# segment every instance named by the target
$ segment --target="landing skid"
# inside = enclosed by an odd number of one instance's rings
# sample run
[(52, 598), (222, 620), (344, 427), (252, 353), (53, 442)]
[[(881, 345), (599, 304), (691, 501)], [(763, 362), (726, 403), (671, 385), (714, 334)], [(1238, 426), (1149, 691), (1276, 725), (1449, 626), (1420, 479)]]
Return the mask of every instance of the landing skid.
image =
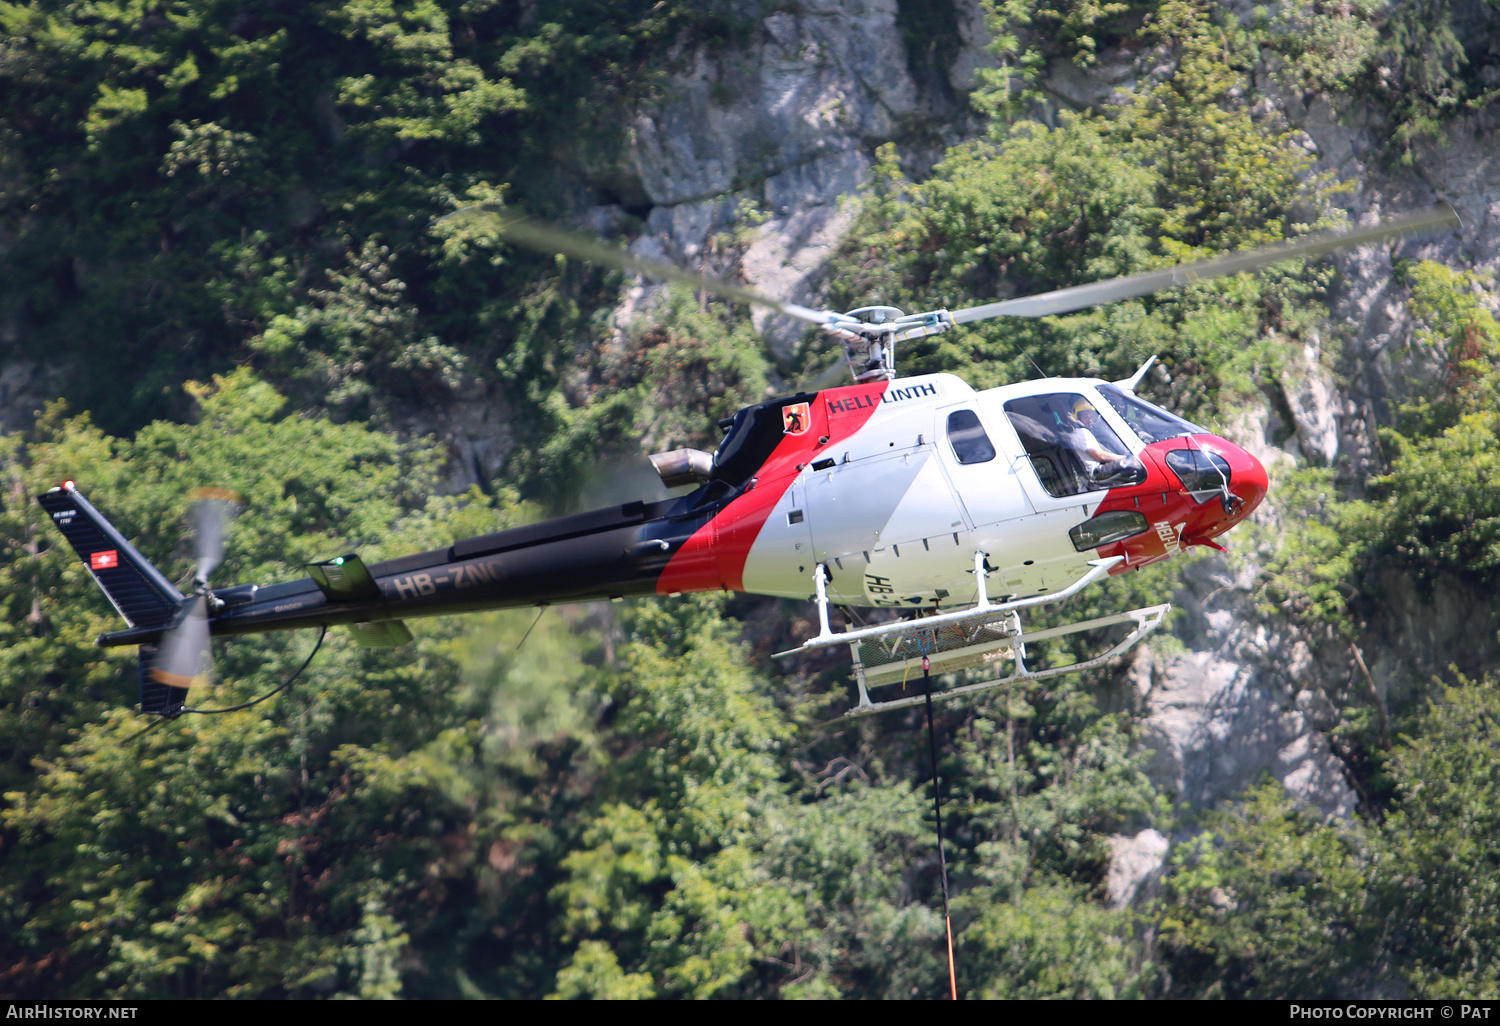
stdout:
[[(976, 551), (974, 564), (980, 602), (969, 608), (843, 632), (830, 630), (825, 568), (819, 564), (814, 575), (821, 633), (798, 648), (777, 655), (787, 656), (843, 644), (850, 645), (860, 703), (844, 714), (852, 718), (924, 703), (922, 694), (881, 702), (870, 701), (869, 688), (920, 680), (925, 673), (938, 674), (985, 667), (1006, 659), (1014, 662), (1015, 672), (1007, 676), (932, 692), (932, 698), (939, 701), (1001, 687), (1019, 681), (1039, 680), (1095, 668), (1126, 652), (1161, 624), (1171, 604), (1161, 604), (1029, 633), (1022, 631), (1019, 610), (1062, 601), (1105, 576), (1121, 557), (1090, 561), (1090, 571), (1069, 586), (1054, 593), (998, 604), (989, 602), (986, 591), (986, 553)], [(1026, 667), (1026, 643), (1132, 622), (1135, 629), (1108, 650), (1087, 661), (1034, 671)]]

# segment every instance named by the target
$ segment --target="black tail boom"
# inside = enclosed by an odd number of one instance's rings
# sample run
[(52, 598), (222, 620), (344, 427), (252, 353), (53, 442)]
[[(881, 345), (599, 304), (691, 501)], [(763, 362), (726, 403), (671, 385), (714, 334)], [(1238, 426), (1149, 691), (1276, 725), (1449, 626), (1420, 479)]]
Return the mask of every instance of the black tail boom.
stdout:
[[(310, 577), (271, 586), (243, 585), (213, 593), (222, 606), (212, 616), (211, 631), (216, 636), (321, 626), (377, 624), (406, 618), (563, 602), (579, 602), (655, 593), (660, 573), (682, 544), (710, 519), (714, 511), (679, 499), (653, 503), (635, 502), (463, 540), (447, 547), (365, 566), (354, 554), (312, 567)], [(162, 622), (104, 635), (98, 642), (106, 646), (151, 644), (159, 640), (167, 624)]]

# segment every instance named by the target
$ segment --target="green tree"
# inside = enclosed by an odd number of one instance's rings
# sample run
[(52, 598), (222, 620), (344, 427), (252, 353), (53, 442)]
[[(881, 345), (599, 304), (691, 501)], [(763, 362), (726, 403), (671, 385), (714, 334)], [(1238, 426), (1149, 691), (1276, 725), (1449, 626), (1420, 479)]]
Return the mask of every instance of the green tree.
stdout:
[(1239, 806), (1210, 815), (1207, 830), (1177, 849), (1158, 925), (1170, 994), (1195, 997), (1371, 997), (1484, 998), (1496, 994), (1495, 953), (1500, 937), (1494, 909), (1500, 898), (1500, 868), (1488, 842), (1499, 811), (1495, 736), (1500, 699), (1492, 680), (1474, 683), (1459, 676), (1456, 685), (1440, 687), (1407, 718), (1402, 735), (1381, 763), (1392, 784), (1389, 804), (1351, 822), (1324, 822), (1295, 806), (1277, 784), (1251, 789)]
[[(952, 148), (924, 183), (905, 182), (893, 148), (882, 151), (871, 195), (836, 266), (834, 295), (842, 307), (877, 302), (912, 308), (958, 307), (1125, 274), (1287, 238), (1333, 222), (1321, 213), (1334, 187), (1331, 180), (1310, 174), (1311, 159), (1277, 117), (1254, 115), (1245, 71), (1254, 55), (1242, 33), (1213, 24), (1203, 4), (1173, 0), (1154, 9), (1142, 34), (1176, 56), (1176, 71), (1109, 112), (1061, 113), (1054, 128), (1029, 121), (993, 122), (988, 138)], [(1330, 272), (1293, 263), (1256, 275), (1200, 284), (1062, 317), (999, 319), (972, 324), (906, 347), (903, 367), (916, 371), (956, 370), (978, 388), (1043, 373), (1124, 377), (1155, 353), (1170, 376), (1169, 394), (1159, 397), (1190, 415), (1209, 419), (1259, 397), (1281, 372), (1285, 342), (1327, 326), (1320, 298)]]
[(1392, 750), (1389, 767), (1398, 794), (1382, 824), (1383, 856), (1372, 865), (1373, 888), (1381, 901), (1386, 965), (1408, 983), (1414, 995), (1429, 998), (1490, 997), (1500, 992), (1495, 959), (1500, 946), (1500, 863), (1490, 842), (1500, 813), (1500, 759), (1496, 753), (1500, 706), (1494, 681), (1472, 682), (1460, 677), (1456, 685), (1444, 687), (1414, 715), (1409, 732)]
[[(94, 649), (90, 639), (118, 623), (69, 549), (38, 524), (30, 494), (70, 475), (170, 577), (185, 576), (192, 564), (180, 539), (187, 491), (196, 484), (233, 485), (247, 498), (219, 578), (268, 582), (298, 576), (301, 562), (356, 548), (375, 558), (494, 526), (496, 512), (477, 497), (433, 498), (441, 454), (354, 426), (283, 414), (284, 400), (244, 371), (193, 389), (202, 414), (195, 425), (152, 424), (130, 440), (106, 437), (84, 418), (47, 420), (13, 472), (23, 484), (4, 512), (13, 529), (30, 520), (35, 543), (7, 552), (5, 601), (39, 613), (6, 618), (0, 684), (6, 692), (3, 738), (7, 758), (4, 897), (10, 988), (19, 992), (130, 996), (322, 994), (347, 986), (389, 996), (395, 987), (391, 960), (403, 921), (432, 894), (428, 869), (442, 854), (442, 839), (468, 817), (445, 783), (444, 761), (471, 743), (455, 721), (454, 666), (429, 639), (449, 631), (443, 624), (418, 626), (424, 640), (398, 653), (374, 654), (334, 636), (301, 685), (269, 704), (226, 716), (190, 717), (141, 733), (150, 722), (131, 711), (137, 674), (133, 651)], [(275, 636), (235, 641), (219, 653), (223, 684), (193, 704), (217, 708), (264, 692), (302, 660), (311, 640)], [(351, 944), (368, 953), (354, 966), (342, 953)]]
[(1369, 907), (1370, 871), (1364, 832), (1354, 824), (1343, 830), (1295, 807), (1279, 784), (1267, 784), (1248, 791), (1240, 805), (1211, 816), (1209, 829), (1175, 851), (1170, 879), (1170, 897), (1161, 915), (1160, 934), (1174, 990), (1188, 996), (1228, 998), (1340, 997), (1354, 992), (1371, 961), (1378, 941), (1377, 912)]
[(553, 0), (522, 8), (489, 0), (377, 0), (247, 8), (225, 0), (191, 4), (131, 2), (86, 8), (50, 0), (0, 5), (0, 167), (0, 217), (9, 241), (0, 261), (9, 282), (0, 312), (17, 330), (4, 344), (6, 357), (69, 361), (68, 398), (110, 432), (128, 433), (166, 411), (188, 417), (179, 383), (251, 362), (304, 408), (327, 404), (344, 416), (378, 416), (396, 405), (447, 401), (454, 387), (498, 379), (505, 400), (520, 408), (521, 445), (541, 445), (557, 428), (559, 378), (591, 340), (591, 317), (616, 299), (598, 275), (511, 250), (479, 258), (431, 230), (432, 220), (497, 181), (542, 216), (566, 215), (557, 188), (559, 169), (580, 178), (591, 151), (617, 149), (625, 121), (619, 111), (658, 86), (673, 44), (721, 46), (741, 32), (734, 18), (700, 4)]

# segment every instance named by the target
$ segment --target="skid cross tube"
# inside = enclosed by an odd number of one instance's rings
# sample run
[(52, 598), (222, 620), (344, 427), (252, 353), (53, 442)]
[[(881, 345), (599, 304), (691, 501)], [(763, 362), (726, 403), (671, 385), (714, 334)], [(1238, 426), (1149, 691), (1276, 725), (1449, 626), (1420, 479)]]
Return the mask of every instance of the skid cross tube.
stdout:
[[(1017, 648), (1029, 641), (1041, 640), (1126, 621), (1135, 621), (1136, 628), (1125, 638), (1097, 657), (1082, 662), (1036, 671), (1029, 670), (1018, 660), (1019, 672), (999, 679), (968, 684), (932, 693), (933, 700), (944, 700), (1004, 686), (1022, 680), (1035, 681), (1070, 673), (1081, 672), (1100, 666), (1128, 650), (1162, 623), (1172, 605), (1162, 604), (1101, 618), (1017, 636), (1013, 639)], [(861, 682), (859, 705), (844, 714), (845, 718), (854, 718), (874, 713), (908, 707), (924, 702), (924, 695), (887, 701), (871, 703)]]
[(821, 563), (816, 567), (814, 578), (819, 614), (820, 634), (797, 648), (778, 653), (774, 657), (779, 658), (803, 652), (885, 636), (915, 629), (929, 630), (973, 617), (977, 613), (1002, 613), (1057, 602), (1068, 598), (1107, 575), (1110, 569), (1122, 562), (1125, 557), (1117, 556), (1089, 561), (1090, 571), (1064, 589), (1049, 594), (997, 604), (990, 602), (987, 595), (985, 564), (986, 554), (981, 551), (975, 555), (978, 602), (974, 606), (923, 618), (919, 621), (901, 621), (849, 631), (834, 632), (829, 628), (825, 582), (826, 571)]

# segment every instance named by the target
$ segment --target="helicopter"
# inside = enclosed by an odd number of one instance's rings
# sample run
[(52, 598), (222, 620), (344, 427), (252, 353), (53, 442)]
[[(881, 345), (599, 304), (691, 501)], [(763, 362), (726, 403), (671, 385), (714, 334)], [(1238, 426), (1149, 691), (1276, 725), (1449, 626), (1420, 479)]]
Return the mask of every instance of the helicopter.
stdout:
[[(781, 656), (849, 645), (859, 702), (845, 715), (859, 716), (921, 702), (912, 696), (873, 702), (869, 690), (931, 672), (986, 677), (1008, 663), (1012, 672), (927, 693), (939, 699), (1098, 666), (1123, 653), (1162, 623), (1170, 605), (1158, 605), (1027, 633), (1020, 612), (1065, 601), (1096, 582), (1215, 542), (1257, 508), (1269, 490), (1267, 471), (1249, 451), (1136, 395), (1154, 357), (1126, 380), (1044, 377), (977, 392), (955, 374), (897, 375), (897, 345), (990, 317), (1052, 315), (1382, 239), (1459, 223), (1447, 205), (1360, 228), (1324, 233), (1230, 256), (973, 307), (908, 314), (887, 305), (834, 313), (783, 302), (746, 287), (708, 279), (561, 231), (475, 206), (445, 216), (485, 216), (512, 243), (691, 285), (812, 324), (840, 343), (854, 382), (754, 403), (719, 424), (725, 433), (714, 453), (683, 448), (649, 457), (664, 486), (692, 490), (667, 500), (633, 502), (455, 541), (449, 546), (367, 565), (356, 552), (306, 566), (307, 577), (279, 583), (209, 587), (238, 497), (225, 489), (201, 489), (194, 510), (197, 563), (189, 594), (181, 593), (67, 480), (37, 498), (128, 626), (97, 638), (99, 646), (139, 646), (141, 712), (171, 718), (184, 713), (189, 690), (211, 683), (211, 637), (342, 625), (362, 647), (397, 647), (413, 640), (406, 618), (719, 590), (814, 601), (819, 633)], [(1130, 623), (1128, 635), (1092, 659), (1042, 670), (1026, 666), (1027, 642)], [(846, 630), (831, 629), (830, 607), (845, 610)], [(861, 607), (891, 619), (856, 624)]]

